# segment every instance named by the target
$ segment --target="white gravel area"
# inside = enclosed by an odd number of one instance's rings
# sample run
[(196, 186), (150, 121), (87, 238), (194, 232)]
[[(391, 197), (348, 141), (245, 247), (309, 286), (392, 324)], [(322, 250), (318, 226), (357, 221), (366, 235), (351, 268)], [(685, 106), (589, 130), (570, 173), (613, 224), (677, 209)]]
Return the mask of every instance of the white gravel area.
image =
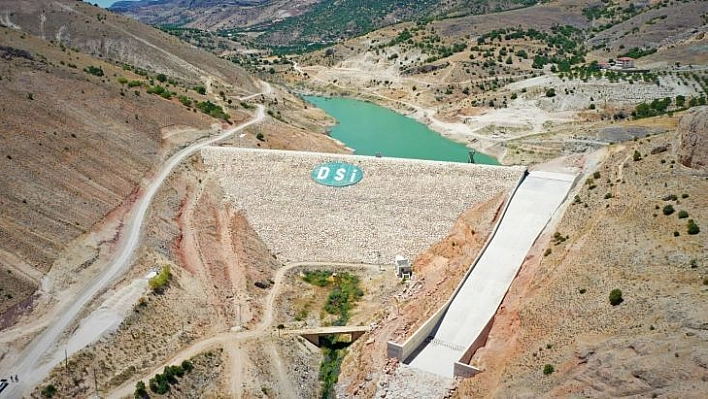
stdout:
[[(223, 188), (226, 198), (236, 210), (242, 211), (266, 245), (281, 261), (314, 261), (390, 263), (398, 253), (411, 259), (447, 235), (462, 212), (501, 193), (508, 193), (524, 172), (524, 168), (334, 154), (210, 147), (202, 150), (201, 157), (210, 174), (216, 177)], [(328, 162), (345, 162), (359, 166), (365, 177), (356, 185), (338, 188), (321, 185), (312, 180), (311, 173), (316, 166)]]
[(451, 396), (456, 384), (455, 379), (442, 377), (429, 373), (401, 364), (392, 375), (385, 375), (377, 384), (377, 390), (374, 398), (401, 399), (438, 398), (447, 398)]

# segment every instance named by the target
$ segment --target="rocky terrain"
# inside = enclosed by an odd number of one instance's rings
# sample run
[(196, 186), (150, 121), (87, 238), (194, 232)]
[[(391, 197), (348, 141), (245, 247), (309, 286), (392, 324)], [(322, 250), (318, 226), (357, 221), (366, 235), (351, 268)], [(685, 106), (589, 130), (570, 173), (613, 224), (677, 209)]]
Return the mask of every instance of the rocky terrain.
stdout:
[[(443, 225), (434, 217), (421, 218), (436, 234), (423, 238), (412, 216), (399, 222), (415, 241), (413, 280), (399, 281), (383, 265), (289, 263), (332, 255), (300, 243), (334, 224), (360, 226), (345, 214), (333, 224), (316, 212), (314, 222), (280, 193), (257, 194), (270, 176), (255, 159), (240, 168), (213, 154), (229, 151), (212, 148), (179, 164), (155, 196), (131, 269), (81, 313), (82, 319), (104, 304), (118, 303), (128, 310), (118, 327), (67, 359), (31, 395), (44, 398), (52, 386), (58, 397), (133, 396), (137, 381), (147, 383), (166, 367), (191, 359), (196, 366), (161, 397), (314, 397), (322, 392), (318, 376), (322, 353), (297, 335), (298, 329), (331, 323), (323, 308), (327, 290), (302, 281), (304, 270), (348, 271), (360, 277), (363, 296), (354, 309), (350, 324), (371, 326), (371, 331), (349, 346), (335, 390), (340, 397), (604, 397), (608, 396), (701, 397), (707, 389), (705, 303), (708, 284), (706, 225), (708, 218), (706, 159), (706, 93), (706, 3), (699, 1), (633, 3), (620, 0), (600, 4), (561, 0), (501, 13), (398, 24), (300, 56), (251, 58), (248, 67), (277, 86), (262, 85), (236, 65), (135, 21), (78, 1), (24, 1), (0, 3), (0, 167), (0, 238), (0, 362), (6, 362), (42, 330), (57, 304), (98, 273), (117, 245), (126, 215), (161, 162), (181, 147), (251, 118), (262, 106), (267, 118), (224, 141), (220, 146), (346, 153), (345, 147), (321, 133), (335, 121), (286, 90), (349, 96), (371, 100), (422, 121), (444, 135), (496, 156), (504, 163), (576, 172), (584, 175), (550, 228), (538, 239), (500, 309), (487, 342), (471, 360), (485, 372), (471, 379), (455, 381), (433, 378), (386, 358), (386, 341), (406, 338), (446, 301), (483, 244), (505, 199), (503, 190), (514, 177), (496, 170), (494, 181), (469, 181), (470, 192), (481, 186), (485, 194), (447, 214)], [(636, 71), (625, 73), (576, 69), (558, 71), (563, 61), (534, 66), (536, 55), (561, 57), (576, 51), (583, 45), (585, 62), (605, 62), (637, 47)], [(264, 19), (278, 8), (282, 18), (302, 12), (311, 3), (269, 3), (270, 9), (251, 20), (254, 6), (228, 20), (219, 2), (207, 2), (213, 9), (192, 22), (204, 28)], [(399, 238), (369, 236), (364, 225), (342, 259), (382, 263), (371, 246), (386, 246), (385, 261), (398, 252)], [(142, 292), (133, 303), (117, 295), (168, 266), (172, 276), (165, 288)], [(408, 207), (430, 210), (429, 182), (406, 191)], [(357, 197), (346, 205), (379, 219), (405, 208), (379, 209)], [(291, 220), (286, 234), (263, 228), (275, 214)], [(228, 117), (200, 112), (199, 102), (222, 106)], [(443, 179), (445, 203), (460, 200), (450, 188), (459, 183)], [(135, 4), (155, 9), (155, 15), (186, 22), (187, 16), (161, 14), (160, 4)], [(383, 183), (367, 194), (384, 198), (396, 189)], [(301, 186), (297, 203), (320, 204)], [(305, 164), (272, 167), (283, 175)], [(621, 301), (609, 300), (613, 289), (621, 290)], [(667, 97), (670, 105), (650, 116)], [(72, 335), (84, 327), (77, 322), (71, 326)], [(395, 175), (408, 182), (411, 172)]]
[[(681, 145), (678, 135), (687, 133), (681, 130), (608, 147), (601, 163), (589, 167), (587, 181), (576, 189), (575, 198), (558, 224), (557, 231), (568, 238), (561, 242), (549, 233), (539, 244), (536, 255), (528, 260), (501, 307), (486, 347), (480, 350), (472, 360), (487, 370), (476, 378), (463, 381), (458, 396), (624, 396), (628, 395), (684, 397), (701, 397), (706, 388), (706, 326), (702, 316), (705, 312), (707, 259), (705, 249), (708, 244), (704, 232), (689, 234), (686, 221), (693, 219), (701, 228), (707, 218), (705, 193), (708, 189), (705, 171), (685, 167), (676, 161)], [(703, 123), (708, 116), (704, 107), (681, 122)], [(607, 298), (612, 289), (621, 289), (623, 301), (614, 307)], [(543, 373), (546, 364), (552, 365), (555, 371)]]
[(708, 118), (705, 117), (706, 113), (706, 107), (701, 107), (690, 112), (683, 116), (677, 132), (677, 148), (676, 152), (678, 162), (687, 167), (700, 170), (708, 170), (708, 153), (706, 150), (708, 137), (705, 133), (708, 129)]
[(285, 0), (268, 1), (256, 0), (230, 1), (218, 0), (196, 2), (184, 0), (173, 0), (145, 1), (120, 1), (110, 7), (111, 11), (130, 16), (150, 25), (167, 26), (171, 29), (195, 32), (204, 31), (216, 32), (221, 36), (237, 41), (250, 43), (251, 47), (269, 46), (304, 49), (312, 45), (320, 46), (348, 39), (381, 27), (404, 21), (474, 14), (483, 14), (492, 10), (499, 11), (532, 5), (534, 1), (520, 0), (483, 0), (472, 2), (458, 0), (401, 2), (388, 0), (364, 4), (350, 0), (335, 2), (316, 0), (297, 1)]
[[(219, 148), (209, 148), (202, 151), (204, 164), (220, 183), (228, 201), (249, 220), (260, 237), (280, 260), (302, 262), (314, 261), (379, 263), (392, 261), (397, 254), (412, 258), (446, 235), (461, 212), (476, 204), (484, 202), (511, 189), (523, 173), (523, 168), (497, 168), (479, 165), (352, 156), (336, 157), (318, 154), (275, 152), (265, 157), (262, 152)], [(315, 183), (311, 177), (312, 169), (323, 162), (353, 162), (361, 167), (364, 177), (359, 184), (335, 189)]]
[(121, 16), (83, 2), (42, 0), (36, 1), (22, 0), (0, 3), (0, 15), (4, 16), (0, 25), (34, 35), (63, 47), (115, 63), (121, 66), (126, 64), (154, 74), (162, 73), (172, 78), (187, 82), (191, 85), (200, 84), (206, 86), (208, 78), (231, 93), (238, 95), (250, 94), (259, 91), (253, 79), (240, 68), (236, 68), (229, 62), (193, 46), (189, 46), (177, 39), (161, 31), (143, 24), (133, 19)]
[[(2, 28), (1, 96), (3, 103), (2, 133), (0, 139), (2, 146), (2, 225), (3, 247), (0, 251), (4, 274), (2, 312), (19, 303), (22, 308), (29, 294), (37, 288), (43, 275), (50, 270), (55, 260), (79, 237), (95, 230), (109, 214), (130, 200), (143, 176), (150, 173), (155, 163), (164, 159), (187, 140), (193, 140), (211, 133), (215, 120), (201, 113), (185, 112), (180, 104), (145, 94), (144, 89), (127, 91), (114, 76), (135, 80), (143, 78), (130, 72), (80, 53), (64, 50), (59, 46), (28, 35)], [(94, 251), (83, 261), (73, 266), (73, 271), (77, 272), (91, 265), (98, 253)], [(92, 75), (82, 70), (90, 66), (102, 69), (103, 77)]]

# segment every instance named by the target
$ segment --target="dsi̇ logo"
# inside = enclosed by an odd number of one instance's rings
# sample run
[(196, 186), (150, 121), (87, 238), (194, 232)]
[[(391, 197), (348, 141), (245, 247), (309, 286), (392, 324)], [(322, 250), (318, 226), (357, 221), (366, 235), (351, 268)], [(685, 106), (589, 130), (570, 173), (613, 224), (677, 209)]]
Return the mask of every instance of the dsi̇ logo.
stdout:
[(333, 162), (318, 165), (313, 170), (311, 174), (312, 179), (316, 182), (323, 185), (337, 187), (349, 186), (358, 183), (363, 177), (363, 171), (357, 166), (349, 163)]

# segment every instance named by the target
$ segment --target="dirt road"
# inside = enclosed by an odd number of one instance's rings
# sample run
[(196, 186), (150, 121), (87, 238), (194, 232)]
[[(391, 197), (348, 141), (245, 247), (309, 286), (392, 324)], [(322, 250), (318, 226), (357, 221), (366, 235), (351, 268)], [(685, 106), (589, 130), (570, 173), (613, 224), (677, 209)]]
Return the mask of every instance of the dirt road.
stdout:
[[(232, 371), (229, 375), (231, 379), (228, 385), (231, 397), (241, 398), (244, 381), (240, 371), (248, 355), (245, 351), (243, 342), (256, 338), (271, 335), (273, 331), (272, 325), (275, 308), (274, 304), (280, 292), (287, 273), (295, 268), (304, 267), (343, 267), (380, 269), (380, 265), (353, 263), (321, 262), (296, 262), (288, 264), (277, 271), (272, 288), (267, 297), (264, 316), (254, 330), (246, 331), (233, 331), (223, 332), (196, 342), (176, 354), (167, 361), (152, 368), (149, 372), (128, 381), (117, 388), (106, 397), (116, 399), (132, 396), (137, 380), (147, 380), (163, 370), (165, 366), (176, 364), (207, 350), (218, 347), (224, 347), (231, 360), (229, 367)], [(282, 379), (287, 374), (284, 370), (274, 346), (269, 345), (269, 351), (273, 357), (277, 368), (276, 372)], [(290, 381), (280, 381), (280, 386), (291, 387)]]
[[(222, 132), (218, 135), (187, 146), (169, 158), (154, 178), (146, 184), (126, 222), (116, 255), (105, 268), (105, 272), (97, 276), (80, 290), (79, 294), (53, 312), (55, 316), (44, 331), (28, 344), (23, 352), (16, 356), (9, 356), (2, 365), (3, 370), (19, 376), (19, 383), (14, 383), (3, 393), (5, 397), (14, 398), (29, 394), (35, 386), (41, 382), (64, 357), (64, 349), (58, 345), (60, 338), (82, 310), (99, 292), (117, 281), (129, 268), (135, 251), (139, 246), (142, 227), (153, 198), (165, 180), (179, 164), (202, 148), (227, 138), (253, 124), (261, 122), (265, 116), (264, 107), (257, 104), (257, 112), (251, 120)], [(265, 92), (270, 92), (270, 85), (264, 83)]]

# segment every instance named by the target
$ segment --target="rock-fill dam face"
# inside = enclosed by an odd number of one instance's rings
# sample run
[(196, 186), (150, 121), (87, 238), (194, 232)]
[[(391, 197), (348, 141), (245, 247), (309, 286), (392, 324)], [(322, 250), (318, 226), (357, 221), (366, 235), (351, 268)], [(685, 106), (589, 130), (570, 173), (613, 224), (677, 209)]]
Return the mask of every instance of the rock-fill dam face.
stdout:
[(243, 212), (255, 230), (273, 253), (282, 261), (316, 261), (378, 263), (391, 263), (396, 255), (404, 255), (411, 259), (448, 234), (460, 214), (474, 205), (490, 200), (498, 194), (510, 192), (524, 173), (524, 167), (505, 167), (443, 162), (333, 154), (209, 147), (201, 151), (201, 156), (210, 176), (216, 179), (223, 188), (227, 200), (236, 209)]

